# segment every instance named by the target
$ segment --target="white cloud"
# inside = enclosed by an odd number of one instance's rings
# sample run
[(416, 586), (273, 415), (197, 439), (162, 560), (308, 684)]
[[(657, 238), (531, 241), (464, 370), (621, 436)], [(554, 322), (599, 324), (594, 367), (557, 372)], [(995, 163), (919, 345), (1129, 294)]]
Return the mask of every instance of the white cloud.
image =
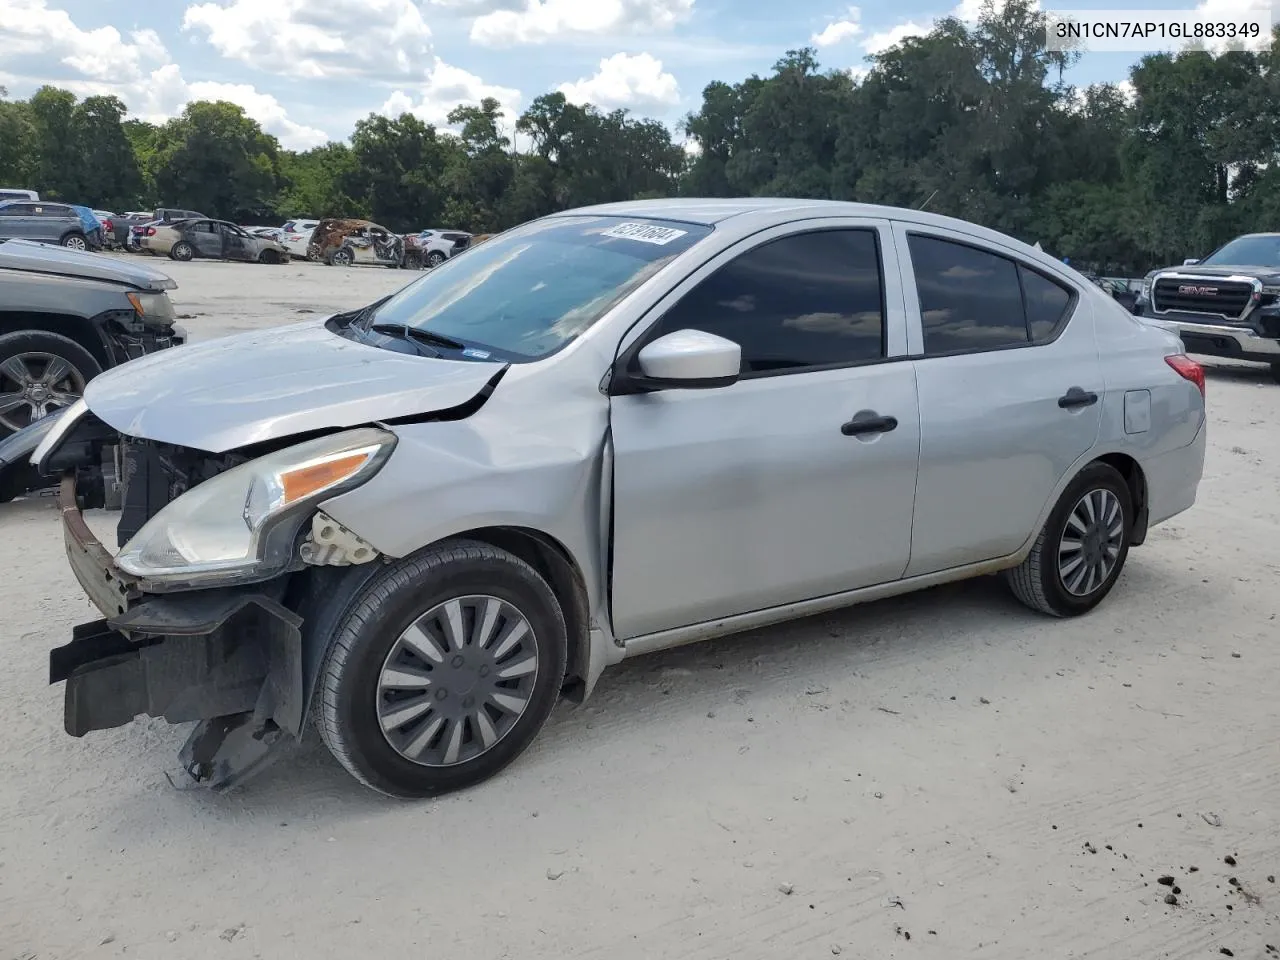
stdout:
[(257, 91), (253, 85), (203, 81), (198, 81), (186, 85), (185, 98), (188, 102), (198, 100), (227, 101), (241, 106), (249, 117), (259, 122), (263, 129), (277, 137), (286, 148), (302, 150), (321, 145), (331, 139), (324, 131), (296, 123), (288, 118), (285, 108), (274, 96)]
[(126, 40), (113, 26), (82, 31), (65, 11), (50, 9), (46, 0), (0, 0), (0, 48), (6, 52), (1, 79), (15, 96), (18, 90), (51, 82), (81, 97), (106, 94), (117, 96), (129, 106), (131, 115), (157, 123), (176, 115), (190, 100), (221, 99), (239, 104), (269, 132), (277, 136), (287, 148), (307, 148), (329, 139), (323, 131), (288, 120), (285, 108), (271, 95), (258, 92), (252, 85), (205, 82), (187, 83), (155, 30), (145, 29), (132, 32)]
[[(1239, 22), (1253, 15), (1270, 13), (1272, 24), (1280, 23), (1280, 0), (1204, 0), (1195, 7), (1196, 12), (1213, 21)], [(1271, 43), (1270, 31), (1263, 30), (1257, 39), (1236, 46), (1259, 52), (1269, 47)], [(1206, 48), (1216, 53), (1224, 52), (1232, 46), (1226, 39), (1205, 44)]]
[(477, 44), (493, 47), (540, 43), (570, 35), (619, 35), (670, 29), (691, 16), (695, 0), (526, 0), (522, 10), (500, 9), (479, 17), (471, 24), (470, 39)]
[(863, 66), (852, 66), (845, 69), (845, 71), (855, 83), (860, 83), (867, 78), (870, 72), (870, 68)]
[(820, 48), (834, 45), (847, 41), (862, 32), (860, 21), (860, 10), (856, 7), (850, 7), (846, 14), (841, 17), (830, 22), (822, 31), (815, 33), (811, 36), (811, 42)]
[(912, 21), (897, 25), (887, 30), (875, 33), (868, 37), (864, 44), (864, 48), (868, 53), (873, 55), (881, 53), (898, 44), (908, 37), (927, 35), (932, 29), (932, 25), (924, 26)]
[(399, 88), (391, 94), (378, 111), (384, 115), (393, 117), (407, 112), (430, 124), (440, 127), (446, 126), (448, 113), (459, 105), (476, 105), (486, 97), (493, 97), (501, 104), (504, 117), (512, 126), (519, 113), (521, 94), (519, 90), (485, 83), (481, 78), (461, 68), (444, 63), (438, 58), (434, 58), (433, 64), (422, 83), (408, 92)]
[(183, 29), (203, 33), (214, 48), (225, 57), (242, 61), (267, 72), (312, 79), (351, 76), (402, 76), (417, 73), (431, 51), (430, 30), (415, 0), (221, 0), (192, 5), (184, 12)]
[(591, 103), (604, 108), (672, 106), (679, 102), (678, 84), (673, 74), (663, 71), (663, 63), (646, 52), (633, 56), (625, 53), (618, 53), (600, 60), (598, 70), (592, 77), (560, 85), (558, 89), (571, 102), (579, 104)]

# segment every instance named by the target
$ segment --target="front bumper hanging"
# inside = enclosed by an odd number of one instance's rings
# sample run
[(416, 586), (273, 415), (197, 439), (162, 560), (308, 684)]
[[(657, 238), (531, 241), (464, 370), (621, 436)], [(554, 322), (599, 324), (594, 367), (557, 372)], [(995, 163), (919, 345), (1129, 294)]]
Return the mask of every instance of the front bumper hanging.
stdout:
[(301, 618), (260, 588), (219, 589), (166, 596), (146, 595), (135, 580), (115, 567), (112, 558), (86, 524), (77, 502), (74, 476), (63, 478), (58, 494), (67, 554), (79, 583), (106, 618), (75, 627), (71, 642), (50, 652), (50, 683), (66, 682), (64, 727), (71, 736), (121, 726), (144, 714), (176, 723), (199, 721), (180, 754), (184, 766), (194, 779), (217, 790), (233, 786), (268, 764), (278, 746), (300, 737), (305, 709)]

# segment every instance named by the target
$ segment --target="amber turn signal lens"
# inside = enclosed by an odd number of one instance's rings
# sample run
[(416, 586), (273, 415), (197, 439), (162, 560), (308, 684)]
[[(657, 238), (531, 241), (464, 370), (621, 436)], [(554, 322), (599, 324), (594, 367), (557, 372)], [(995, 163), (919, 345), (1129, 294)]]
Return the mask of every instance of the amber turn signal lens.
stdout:
[(340, 482), (356, 473), (369, 459), (369, 452), (357, 452), (303, 467), (283, 473), (281, 477), (284, 504), (292, 503)]

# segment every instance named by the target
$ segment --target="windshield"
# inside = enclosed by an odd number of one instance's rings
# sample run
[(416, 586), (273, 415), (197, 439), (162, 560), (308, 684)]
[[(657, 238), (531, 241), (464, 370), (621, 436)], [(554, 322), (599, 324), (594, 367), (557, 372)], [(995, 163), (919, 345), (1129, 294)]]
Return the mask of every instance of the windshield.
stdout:
[(1240, 237), (1230, 242), (1199, 262), (1204, 265), (1224, 265), (1280, 267), (1280, 235)]
[(538, 221), (497, 236), (438, 267), (384, 302), (371, 315), (369, 325), (407, 326), (461, 343), (467, 357), (522, 362), (537, 360), (561, 349), (599, 320), (612, 306), (677, 256), (711, 232), (709, 227), (679, 222), (599, 216), (576, 216)]

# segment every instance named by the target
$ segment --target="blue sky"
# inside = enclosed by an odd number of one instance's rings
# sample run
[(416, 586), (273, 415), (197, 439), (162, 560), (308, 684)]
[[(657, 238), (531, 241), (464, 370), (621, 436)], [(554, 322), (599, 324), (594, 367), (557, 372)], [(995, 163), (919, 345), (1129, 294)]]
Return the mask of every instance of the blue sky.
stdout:
[[(865, 56), (911, 32), (924, 32), (939, 15), (974, 16), (982, 0), (911, 0), (854, 6), (830, 0), (470, 0), (0, 0), (0, 82), (12, 96), (26, 96), (42, 83), (56, 83), (84, 95), (101, 92), (118, 94), (136, 115), (156, 121), (175, 114), (191, 99), (227, 99), (239, 103), (287, 146), (302, 148), (348, 136), (355, 121), (371, 112), (398, 113), (407, 109), (440, 126), (452, 106), (494, 95), (513, 116), (539, 94), (562, 88), (571, 99), (633, 110), (677, 126), (680, 118), (698, 105), (705, 83), (766, 73), (786, 49), (815, 44), (825, 68), (862, 68)], [(1088, 53), (1067, 79), (1079, 84), (1124, 79), (1138, 54)], [(1227, 12), (1277, 0), (1123, 0), (1124, 9), (1205, 8)], [(1095, 0), (1069, 0), (1055, 8), (1116, 8)]]

